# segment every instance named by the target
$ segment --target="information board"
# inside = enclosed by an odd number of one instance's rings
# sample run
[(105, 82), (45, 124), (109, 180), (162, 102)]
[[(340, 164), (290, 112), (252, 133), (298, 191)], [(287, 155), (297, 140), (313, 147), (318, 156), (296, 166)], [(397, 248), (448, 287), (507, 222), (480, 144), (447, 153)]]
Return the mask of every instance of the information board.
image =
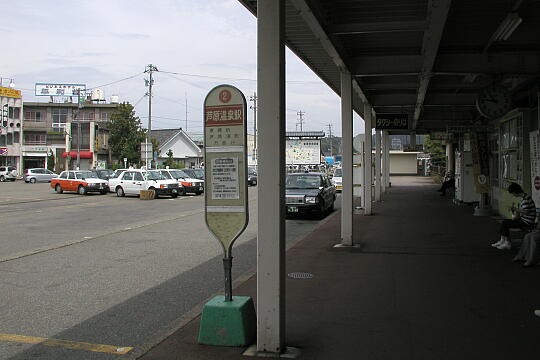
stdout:
[(246, 101), (244, 95), (235, 87), (228, 85), (219, 85), (209, 92), (204, 103), (204, 121), (205, 177), (206, 181), (205, 198), (205, 219), (208, 228), (223, 247), (225, 258), (230, 258), (232, 246), (237, 237), (244, 231), (249, 219), (247, 199), (247, 160)]
[(286, 140), (286, 146), (285, 150), (286, 154), (286, 165), (317, 165), (321, 163), (320, 140), (314, 139), (305, 139), (303, 140)]

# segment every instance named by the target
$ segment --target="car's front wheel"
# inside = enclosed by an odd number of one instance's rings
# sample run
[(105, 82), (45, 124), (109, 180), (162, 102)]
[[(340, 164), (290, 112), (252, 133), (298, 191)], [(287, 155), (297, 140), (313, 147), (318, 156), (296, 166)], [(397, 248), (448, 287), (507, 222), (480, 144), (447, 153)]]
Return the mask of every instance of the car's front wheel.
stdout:
[(63, 192), (62, 188), (61, 188), (60, 184), (58, 184), (55, 186), (55, 190), (58, 194), (62, 194)]
[(0, 177), (0, 182), (5, 182), (5, 178), (2, 174)]
[(86, 195), (87, 192), (85, 187), (81, 185), (78, 188), (78, 193), (81, 195)]
[(36, 183), (36, 178), (32, 178), (28, 181), (33, 184)]
[(120, 186), (116, 188), (116, 193), (117, 197), (124, 197), (125, 195), (125, 193), (122, 187), (120, 187)]

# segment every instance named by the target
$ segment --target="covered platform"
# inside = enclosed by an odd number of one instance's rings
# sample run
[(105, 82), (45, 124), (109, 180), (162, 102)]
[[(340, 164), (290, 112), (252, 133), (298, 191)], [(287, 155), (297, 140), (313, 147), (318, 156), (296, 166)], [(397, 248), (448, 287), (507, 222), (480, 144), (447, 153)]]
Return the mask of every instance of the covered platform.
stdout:
[[(424, 177), (392, 177), (392, 185), (381, 203), (375, 205), (372, 216), (354, 215), (355, 241), (361, 247), (336, 249), (332, 246), (340, 240), (340, 213), (336, 212), (320, 227), (286, 252), (286, 273), (303, 272), (314, 274), (310, 279), (286, 278), (287, 345), (301, 349), (300, 359), (485, 359), (536, 358), (540, 352), (540, 318), (534, 315), (534, 310), (540, 308), (539, 268), (524, 268), (511, 260), (515, 252), (496, 250), (489, 246), (498, 236), (496, 220), (490, 217), (474, 217), (472, 206), (455, 206), (448, 197), (440, 197), (432, 180)], [(141, 357), (146, 360), (191, 359), (245, 359), (244, 349), (197, 345), (199, 316)], [(235, 294), (252, 296), (257, 301), (257, 285), (255, 276), (235, 288)]]

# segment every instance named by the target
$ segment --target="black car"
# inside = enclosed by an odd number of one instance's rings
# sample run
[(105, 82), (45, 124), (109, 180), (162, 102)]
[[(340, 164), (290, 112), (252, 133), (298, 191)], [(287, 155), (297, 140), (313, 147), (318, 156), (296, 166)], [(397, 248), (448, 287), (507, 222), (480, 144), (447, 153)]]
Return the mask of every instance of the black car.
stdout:
[(257, 173), (252, 168), (248, 168), (247, 182), (248, 186), (256, 186), (257, 184)]
[(188, 168), (184, 168), (180, 170), (182, 171), (188, 175), (191, 178), (202, 180), (204, 180), (204, 170), (199, 168), (192, 168), (194, 169)]
[(336, 190), (327, 175), (322, 173), (293, 173), (286, 176), (286, 211), (287, 215), (304, 214), (315, 214), (323, 218), (327, 212), (333, 211), (336, 196)]

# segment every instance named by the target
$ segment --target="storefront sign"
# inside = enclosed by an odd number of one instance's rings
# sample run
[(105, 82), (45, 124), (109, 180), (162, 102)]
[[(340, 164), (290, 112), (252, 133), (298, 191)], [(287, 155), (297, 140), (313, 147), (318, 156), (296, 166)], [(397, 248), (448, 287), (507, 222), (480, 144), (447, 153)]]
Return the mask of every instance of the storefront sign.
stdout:
[(0, 87), (0, 97), (20, 98), (22, 98), (21, 91), (19, 90), (14, 89), (5, 87)]
[(206, 189), (205, 193), (206, 225), (223, 247), (226, 257), (230, 255), (232, 244), (247, 226), (248, 218), (247, 195), (246, 106), (245, 96), (237, 88), (228, 85), (220, 85), (210, 91), (207, 96), (204, 103), (204, 115), (205, 169)]
[(375, 129), (380, 130), (407, 130), (409, 127), (408, 114), (397, 113), (399, 114), (377, 114), (376, 118)]
[(35, 96), (79, 96), (79, 90), (83, 95), (86, 91), (86, 84), (65, 84), (43, 83), (35, 83)]
[(48, 150), (49, 149), (45, 146), (24, 146), (23, 149), (23, 151), (28, 152), (47, 152)]
[(7, 147), (0, 147), (0, 156), (7, 156), (8, 152), (8, 151)]
[(403, 147), (403, 152), (423, 152), (424, 150), (423, 146), (422, 144), (414, 145), (408, 144), (404, 144)]

